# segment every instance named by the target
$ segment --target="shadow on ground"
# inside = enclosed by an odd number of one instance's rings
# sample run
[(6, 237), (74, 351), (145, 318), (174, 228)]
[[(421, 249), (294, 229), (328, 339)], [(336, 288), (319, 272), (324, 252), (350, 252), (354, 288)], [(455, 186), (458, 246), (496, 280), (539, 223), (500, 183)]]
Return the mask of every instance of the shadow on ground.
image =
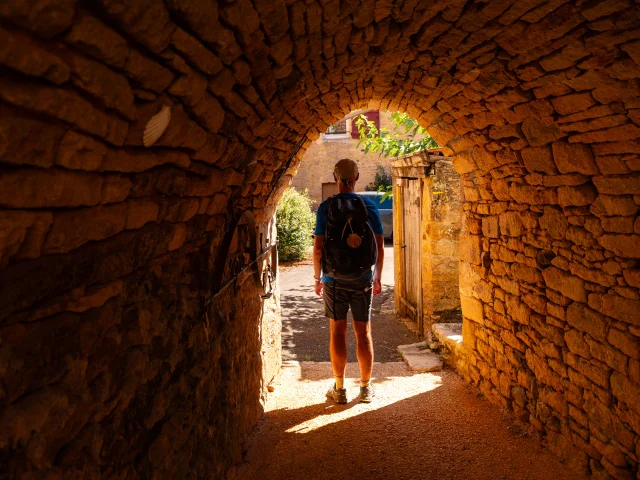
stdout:
[[(312, 285), (284, 288), (281, 295), (281, 301), (283, 328), (282, 330), (283, 360), (314, 361), (329, 361), (329, 325), (324, 313), (323, 300), (314, 294), (310, 297), (309, 292), (313, 287)], [(393, 286), (384, 285), (382, 293), (374, 298), (372, 309), (372, 328), (374, 343), (375, 360), (381, 362), (398, 361), (400, 358), (396, 350), (398, 345), (413, 343), (419, 341), (393, 314)], [(354, 334), (350, 332), (347, 339), (348, 347), (348, 362), (356, 362)], [(352, 319), (349, 313), (349, 322), (351, 325)]]
[[(354, 381), (346, 383), (350, 400), (347, 405), (335, 405), (324, 398), (324, 391), (329, 382), (325, 379), (328, 365), (293, 362), (283, 367), (283, 373), (274, 393), (269, 395), (266, 412), (251, 436), (245, 462), (238, 469), (237, 480), (260, 479), (306, 479), (323, 480), (351, 478), (409, 480), (417, 479), (514, 480), (577, 480), (585, 477), (561, 462), (555, 455), (541, 447), (536, 438), (527, 434), (497, 407), (477, 395), (477, 391), (452, 372), (444, 371), (437, 374), (411, 374), (403, 363), (376, 364), (374, 368), (377, 395), (372, 404), (357, 403), (357, 385)], [(357, 365), (349, 363), (350, 377), (357, 373)]]

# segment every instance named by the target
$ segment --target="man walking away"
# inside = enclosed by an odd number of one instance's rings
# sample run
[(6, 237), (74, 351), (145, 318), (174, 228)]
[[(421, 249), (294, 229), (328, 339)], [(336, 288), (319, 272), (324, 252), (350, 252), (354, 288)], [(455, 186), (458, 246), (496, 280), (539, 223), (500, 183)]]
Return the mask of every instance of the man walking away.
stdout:
[[(324, 299), (325, 314), (330, 320), (330, 355), (335, 383), (327, 393), (327, 397), (340, 404), (348, 403), (344, 381), (347, 358), (347, 312), (351, 308), (357, 347), (357, 356), (361, 375), (360, 402), (370, 402), (374, 395), (371, 377), (374, 357), (370, 323), (372, 296), (381, 293), (381, 279), (384, 257), (383, 228), (376, 204), (370, 199), (355, 194), (355, 184), (359, 177), (357, 164), (349, 159), (341, 159), (334, 167), (334, 177), (340, 193), (322, 202), (317, 212), (313, 260), (314, 266), (315, 292)], [(375, 265), (373, 274), (370, 268)]]

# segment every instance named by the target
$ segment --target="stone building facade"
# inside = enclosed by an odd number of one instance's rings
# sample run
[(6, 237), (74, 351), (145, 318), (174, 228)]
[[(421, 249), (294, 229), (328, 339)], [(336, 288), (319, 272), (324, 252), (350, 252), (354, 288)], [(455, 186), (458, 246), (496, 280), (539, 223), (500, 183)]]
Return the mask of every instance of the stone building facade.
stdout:
[[(260, 414), (260, 398), (277, 362), (279, 322), (277, 295), (263, 300), (255, 283), (232, 274), (233, 285), (211, 303), (212, 287), (223, 242), (240, 213), (252, 212), (265, 245), (274, 208), (304, 153), (328, 127), (355, 109), (405, 111), (429, 130), (464, 181), (464, 218), (460, 241), (464, 355), (460, 370), (490, 399), (536, 429), (551, 448), (582, 473), (625, 480), (637, 475), (640, 456), (640, 55), (640, 18), (637, 1), (517, 0), (377, 1), (253, 0), (206, 2), (199, 0), (5, 0), (0, 3), (0, 421), (0, 460), (11, 477), (92, 478), (224, 478), (241, 458), (244, 441)], [(143, 147), (143, 128), (165, 106), (171, 109), (170, 126), (153, 146)]]
[[(337, 193), (333, 175), (333, 167), (338, 160), (345, 158), (353, 159), (358, 165), (360, 177), (356, 187), (360, 192), (368, 185), (373, 183), (378, 165), (382, 166), (390, 175), (390, 159), (370, 153), (366, 155), (362, 148), (356, 148), (359, 140), (352, 135), (354, 126), (351, 120), (346, 121), (346, 134), (323, 133), (306, 151), (292, 181), (292, 186), (299, 190), (308, 189), (310, 198), (314, 200), (316, 206), (331, 195)], [(379, 112), (379, 127), (394, 130), (391, 121), (391, 112)]]

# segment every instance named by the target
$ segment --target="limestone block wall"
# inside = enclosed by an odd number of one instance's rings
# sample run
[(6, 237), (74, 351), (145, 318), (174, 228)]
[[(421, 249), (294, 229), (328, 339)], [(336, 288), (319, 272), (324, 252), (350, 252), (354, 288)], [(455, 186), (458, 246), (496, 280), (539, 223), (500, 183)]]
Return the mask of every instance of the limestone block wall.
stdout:
[[(391, 164), (389, 159), (375, 154), (365, 154), (362, 148), (357, 148), (358, 139), (344, 138), (339, 139), (333, 138), (329, 135), (320, 135), (318, 139), (311, 144), (303, 156), (291, 185), (300, 190), (308, 189), (310, 198), (316, 202), (316, 208), (322, 201), (322, 183), (333, 183), (333, 168), (338, 159), (349, 158), (357, 162), (360, 177), (356, 187), (359, 191), (363, 191), (366, 186), (373, 182), (378, 165), (382, 166), (390, 173)], [(380, 127), (392, 130), (391, 112), (380, 111)]]
[[(451, 159), (436, 153), (421, 152), (392, 159), (392, 167), (395, 199), (394, 216), (395, 233), (394, 250), (394, 270), (396, 310), (401, 314), (414, 318), (423, 334), (429, 333), (433, 323), (454, 321), (459, 320), (460, 299), (459, 278), (459, 239), (462, 221), (460, 176), (455, 172)], [(416, 283), (420, 285), (420, 297), (416, 306), (417, 316), (406, 309), (407, 290)], [(420, 205), (420, 222), (407, 221), (408, 205), (413, 202)], [(416, 182), (417, 188), (398, 188), (407, 182)], [(408, 261), (418, 264), (417, 269), (408, 268)], [(412, 257), (414, 243), (416, 258)]]
[[(266, 386), (281, 364), (279, 294), (262, 301), (251, 277), (245, 275), (213, 300), (214, 264), (231, 218), (249, 208), (257, 218), (263, 248), (276, 241), (272, 204), (267, 206), (268, 195), (291, 180), (277, 162), (250, 172), (245, 166), (255, 158), (241, 138), (249, 133), (220, 95), (235, 83), (233, 72), (197, 37), (176, 25), (162, 2), (100, 2), (82, 6), (74, 1), (11, 1), (0, 4), (0, 423), (0, 478), (224, 478), (232, 464), (241, 461), (246, 436), (261, 415)], [(165, 134), (150, 149), (142, 146), (144, 124), (165, 105), (171, 107), (171, 122)], [(231, 250), (228, 263), (247, 254), (246, 244)], [(248, 62), (235, 62), (237, 74), (248, 74)], [(256, 90), (247, 86), (244, 94), (252, 99)], [(239, 109), (249, 106), (234, 96)]]
[[(277, 296), (263, 303), (251, 282), (239, 280), (219, 305), (206, 303), (222, 239), (239, 211), (252, 211), (265, 240), (273, 210), (306, 149), (331, 125), (355, 109), (405, 111), (428, 129), (464, 180), (464, 220), (460, 243), (465, 375), (490, 398), (539, 430), (551, 447), (583, 472), (624, 479), (637, 474), (640, 451), (640, 317), (640, 161), (640, 16), (637, 2), (558, 0), (449, 0), (390, 2), (379, 1), (249, 0), (206, 2), (199, 0), (5, 0), (0, 3), (0, 461), (12, 475), (121, 478), (224, 477), (241, 454), (243, 442), (259, 414), (265, 364), (276, 361), (278, 321)], [(143, 126), (164, 106), (171, 106), (171, 124), (158, 142), (149, 148), (142, 147)]]
[(455, 172), (451, 159), (444, 157), (430, 157), (434, 162), (429, 177), (423, 188), (422, 259), (424, 266), (422, 279), (423, 289), (424, 328), (425, 333), (431, 331), (431, 325), (440, 321), (450, 321), (456, 310), (460, 308), (459, 269), (459, 238), (462, 222), (460, 176)]

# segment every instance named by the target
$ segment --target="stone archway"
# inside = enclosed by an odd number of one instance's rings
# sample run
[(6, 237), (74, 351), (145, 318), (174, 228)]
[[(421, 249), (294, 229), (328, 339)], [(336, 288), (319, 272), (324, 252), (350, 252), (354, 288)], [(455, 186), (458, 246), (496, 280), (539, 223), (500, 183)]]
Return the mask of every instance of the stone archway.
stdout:
[[(100, 1), (90, 5), (70, 0), (9, 0), (0, 4), (0, 207), (0, 336), (1, 340), (0, 455), (12, 472), (39, 471), (112, 475), (177, 474), (189, 470), (219, 477), (241, 454), (241, 444), (259, 413), (260, 381), (277, 370), (279, 321), (277, 300), (259, 304), (251, 288), (240, 286), (210, 327), (201, 303), (217, 250), (235, 211), (251, 209), (267, 237), (266, 224), (304, 149), (329, 125), (356, 107), (407, 111), (430, 131), (464, 176), (466, 230), (462, 257), (466, 360), (462, 368), (487, 396), (546, 434), (550, 447), (583, 469), (604, 470), (617, 478), (638, 468), (640, 421), (639, 220), (640, 191), (639, 132), (640, 22), (638, 6), (628, 1), (582, 3), (563, 0), (429, 1), (240, 1), (221, 4), (191, 0)], [(171, 106), (171, 125), (151, 148), (142, 147), (143, 127), (162, 105)], [(244, 335), (262, 338), (262, 347), (242, 340)]]

